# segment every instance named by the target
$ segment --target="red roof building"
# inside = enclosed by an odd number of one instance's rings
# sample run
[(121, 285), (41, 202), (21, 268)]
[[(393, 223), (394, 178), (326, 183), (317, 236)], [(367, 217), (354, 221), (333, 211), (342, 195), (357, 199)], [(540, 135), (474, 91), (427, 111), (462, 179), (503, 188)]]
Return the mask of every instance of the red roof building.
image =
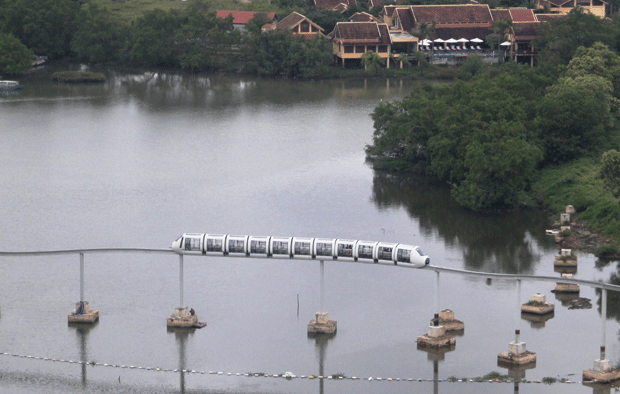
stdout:
[(276, 19), (276, 13), (272, 12), (268, 13), (263, 13), (247, 11), (235, 11), (221, 10), (216, 12), (216, 17), (223, 19), (225, 19), (231, 15), (232, 15), (234, 28), (244, 30), (248, 22), (258, 14), (264, 14), (267, 18), (272, 19)]

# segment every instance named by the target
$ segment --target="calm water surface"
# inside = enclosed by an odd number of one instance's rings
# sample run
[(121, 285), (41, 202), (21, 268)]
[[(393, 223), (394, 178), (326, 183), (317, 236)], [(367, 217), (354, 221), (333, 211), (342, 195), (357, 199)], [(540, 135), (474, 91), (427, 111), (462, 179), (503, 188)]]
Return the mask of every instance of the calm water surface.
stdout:
[[(420, 245), (436, 265), (473, 270), (558, 276), (552, 263), (558, 247), (544, 233), (547, 223), (542, 212), (523, 210), (498, 216), (479, 216), (456, 207), (445, 188), (423, 180), (402, 178), (373, 172), (364, 161), (363, 147), (372, 140), (372, 111), (380, 102), (402, 98), (411, 90), (411, 82), (393, 80), (365, 81), (287, 82), (225, 76), (196, 77), (153, 72), (136, 74), (109, 71), (106, 85), (69, 86), (52, 84), (44, 72), (27, 77), (21, 94), (0, 98), (0, 224), (0, 250), (13, 251), (116, 247), (166, 248), (182, 233), (191, 232), (343, 238), (398, 242)], [(193, 332), (167, 332), (164, 321), (179, 303), (178, 259), (175, 255), (103, 254), (86, 256), (86, 298), (100, 313), (100, 322), (89, 330), (67, 326), (67, 315), (79, 299), (79, 256), (0, 257), (0, 351), (41, 357), (136, 366), (223, 372), (223, 376), (149, 371), (51, 362), (0, 355), (0, 393), (408, 393), (513, 392), (512, 384), (312, 380), (234, 377), (236, 373), (342, 374), (361, 377), (432, 379), (435, 365), (439, 378), (473, 378), (494, 371), (509, 373), (497, 365), (497, 354), (507, 349), (518, 325), (528, 349), (538, 354), (537, 367), (526, 372), (527, 379), (539, 380), (547, 376), (580, 381), (582, 370), (592, 367), (601, 343), (600, 294), (584, 286), (579, 296), (592, 299), (593, 309), (571, 310), (551, 292), (553, 284), (523, 282), (521, 303), (540, 292), (557, 305), (553, 319), (540, 323), (518, 319), (515, 283), (483, 280), (441, 274), (440, 307), (454, 310), (456, 318), (465, 322), (465, 334), (457, 337), (455, 349), (437, 356), (416, 349), (416, 337), (425, 333), (432, 315), (436, 276), (434, 272), (327, 261), (325, 265), (325, 308), (338, 324), (338, 334), (330, 340), (307, 338), (306, 326), (319, 308), (319, 262), (194, 257), (185, 259), (185, 300), (209, 326)], [(615, 262), (605, 264), (586, 254), (579, 254), (578, 278), (620, 282)], [(606, 356), (616, 364), (620, 361), (618, 302), (610, 295)], [(593, 390), (580, 384), (545, 385), (521, 384), (521, 393), (589, 393)]]

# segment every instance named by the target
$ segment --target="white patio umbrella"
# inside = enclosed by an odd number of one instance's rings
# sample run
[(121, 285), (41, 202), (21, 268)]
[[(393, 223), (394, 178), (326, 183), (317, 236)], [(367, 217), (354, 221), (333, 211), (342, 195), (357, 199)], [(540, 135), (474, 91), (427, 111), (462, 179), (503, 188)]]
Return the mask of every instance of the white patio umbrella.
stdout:
[(432, 40), (436, 43), (443, 43), (446, 42), (442, 39), (440, 38), (436, 38), (438, 39)]
[(432, 44), (432, 41), (427, 39), (423, 39), (425, 40), (422, 40), (421, 45), (428, 45)]
[(501, 42), (500, 46), (510, 46), (511, 44), (511, 42), (510, 41), (506, 41), (502, 43)]
[(455, 43), (459, 42), (458, 41), (452, 38), (449, 39), (444, 42), (448, 43), (452, 43), (451, 44)]
[(473, 39), (469, 41), (477, 43), (481, 43), (484, 41), (481, 39), (477, 38), (473, 38)]
[(466, 38), (462, 38), (458, 40), (457, 41), (457, 42), (464, 43), (466, 43), (470, 41), (471, 40), (464, 39)]

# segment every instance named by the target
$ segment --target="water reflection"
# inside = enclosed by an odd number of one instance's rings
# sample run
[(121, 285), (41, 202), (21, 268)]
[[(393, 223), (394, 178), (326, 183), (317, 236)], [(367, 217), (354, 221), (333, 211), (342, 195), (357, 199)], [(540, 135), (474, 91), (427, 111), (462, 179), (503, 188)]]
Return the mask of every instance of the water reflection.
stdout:
[(315, 340), (315, 348), (318, 354), (319, 364), (318, 372), (318, 376), (324, 377), (319, 379), (319, 394), (324, 394), (324, 380), (327, 378), (324, 374), (325, 358), (327, 349), (328, 341), (335, 336), (332, 334), (316, 334), (308, 333), (308, 338), (311, 338)]
[(452, 344), (446, 347), (433, 348), (431, 347), (421, 347), (418, 342), (418, 349), (427, 353), (427, 360), (432, 361), (433, 367), (433, 394), (439, 394), (439, 362), (445, 360), (445, 354), (454, 350), (455, 350), (456, 345)]
[(420, 230), (424, 236), (441, 238), (447, 246), (457, 246), (463, 249), (463, 258), (466, 268), (491, 272), (532, 274), (534, 265), (540, 261), (541, 255), (534, 251), (533, 243), (546, 243), (544, 232), (545, 221), (537, 210), (523, 209), (492, 215), (487, 215), (481, 220), (482, 215), (460, 208), (450, 195), (448, 187), (425, 178), (396, 176), (376, 171), (373, 180), (372, 201), (380, 208), (403, 207), (411, 217), (419, 221)]
[(519, 386), (521, 382), (525, 379), (526, 375), (526, 370), (530, 369), (534, 369), (536, 366), (536, 362), (532, 362), (527, 364), (517, 365), (509, 364), (498, 360), (498, 364), (497, 365), (501, 368), (506, 368), (508, 371), (508, 377), (514, 381), (513, 388), (514, 394), (519, 394)]
[[(620, 293), (613, 291), (607, 291), (607, 319), (612, 318), (616, 320), (616, 321), (620, 321)], [(617, 270), (616, 272), (611, 273), (610, 277), (607, 283), (615, 285), (620, 285), (620, 274)], [(602, 294), (602, 290), (600, 288), (596, 288), (598, 312), (601, 313)]]
[(69, 328), (74, 328), (78, 339), (78, 343), (80, 350), (81, 372), (81, 378), (82, 386), (87, 386), (87, 369), (88, 359), (87, 350), (88, 336), (91, 330), (98, 325), (98, 321), (92, 324), (69, 323)]
[(170, 332), (174, 333), (178, 348), (178, 362), (179, 384), (179, 393), (185, 394), (186, 390), (185, 388), (186, 366), (186, 343), (188, 338), (194, 334), (195, 329), (191, 328), (175, 328), (169, 327), (166, 329)]

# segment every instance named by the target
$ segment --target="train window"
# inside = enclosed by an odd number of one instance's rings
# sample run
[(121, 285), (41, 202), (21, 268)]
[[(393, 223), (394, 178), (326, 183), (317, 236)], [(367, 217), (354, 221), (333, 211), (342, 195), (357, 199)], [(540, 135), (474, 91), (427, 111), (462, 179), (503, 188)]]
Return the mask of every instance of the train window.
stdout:
[(200, 250), (200, 238), (189, 237), (185, 237), (185, 250)]
[(267, 253), (267, 241), (265, 240), (260, 240), (262, 241), (256, 240), (252, 240), (250, 244), (250, 253), (265, 254)]
[(332, 256), (333, 254), (332, 249), (332, 245), (331, 243), (327, 243), (317, 242), (316, 245), (316, 255), (319, 256)]
[(342, 257), (353, 257), (353, 244), (343, 243), (339, 243), (338, 246), (338, 251), (337, 256)]
[(233, 239), (229, 240), (229, 252), (234, 253), (245, 253), (245, 244), (244, 240), (236, 240)]
[(393, 248), (391, 247), (386, 247), (380, 246), (378, 249), (378, 259), (383, 260), (392, 260)]
[(206, 251), (209, 252), (221, 252), (223, 251), (222, 246), (222, 241), (223, 240), (219, 239), (208, 238), (206, 242)]
[(294, 245), (294, 254), (297, 255), (311, 255), (311, 243), (309, 242), (295, 242)]
[(420, 247), (415, 247), (416, 252), (421, 256), (425, 256), (425, 255), (421, 249)]
[(410, 256), (411, 258), (411, 250), (407, 249), (398, 249), (397, 254), (397, 261), (402, 262), (409, 262), (411, 261)]
[(373, 246), (367, 245), (359, 245), (358, 248), (358, 258), (371, 259), (373, 258)]
[(285, 255), (289, 253), (289, 242), (287, 241), (273, 241), (272, 246), (272, 254), (277, 255)]

